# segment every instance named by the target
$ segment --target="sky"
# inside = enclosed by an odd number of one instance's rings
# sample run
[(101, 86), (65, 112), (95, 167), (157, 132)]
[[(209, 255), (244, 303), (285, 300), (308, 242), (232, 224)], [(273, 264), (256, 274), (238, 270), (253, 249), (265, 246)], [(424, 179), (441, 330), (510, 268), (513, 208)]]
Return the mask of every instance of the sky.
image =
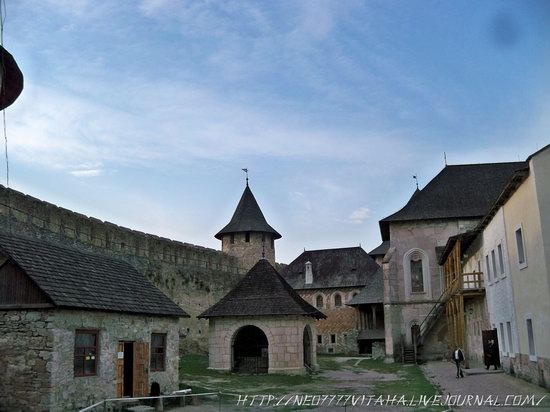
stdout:
[[(415, 190), (414, 174), (423, 188), (444, 166), (444, 152), (449, 164), (479, 163), (521, 160), (550, 142), (550, 3), (546, 1), (414, 1), (292, 0), (288, 1), (72, 0), (5, 0), (4, 47), (13, 54), (25, 76), (25, 88), (19, 99), (6, 110), (10, 187), (62, 207), (137, 230), (217, 249), (222, 245), (213, 237), (230, 219), (245, 186), (243, 167), (249, 170), (250, 186), (268, 222), (284, 237), (276, 242), (277, 261), (288, 263), (305, 250), (361, 245), (367, 252), (381, 243), (378, 221), (401, 208)], [(5, 159), (0, 166), (0, 182), (6, 186)]]

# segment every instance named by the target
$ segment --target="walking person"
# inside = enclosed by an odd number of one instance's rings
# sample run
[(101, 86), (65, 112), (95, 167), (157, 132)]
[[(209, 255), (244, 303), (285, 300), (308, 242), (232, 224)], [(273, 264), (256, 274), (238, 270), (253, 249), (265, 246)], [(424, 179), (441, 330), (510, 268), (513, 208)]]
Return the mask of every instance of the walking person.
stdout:
[(461, 364), (465, 359), (464, 354), (461, 348), (457, 346), (453, 353), (453, 359), (455, 362), (457, 369), (457, 378), (463, 378), (464, 376), (461, 366)]

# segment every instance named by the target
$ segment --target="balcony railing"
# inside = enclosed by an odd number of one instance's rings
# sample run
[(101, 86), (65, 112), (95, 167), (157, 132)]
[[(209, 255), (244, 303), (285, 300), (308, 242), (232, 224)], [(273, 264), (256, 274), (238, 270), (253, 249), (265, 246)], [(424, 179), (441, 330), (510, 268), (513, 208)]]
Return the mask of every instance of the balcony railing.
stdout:
[(451, 284), (446, 287), (445, 291), (447, 296), (451, 296), (457, 293), (478, 292), (483, 291), (485, 288), (483, 274), (483, 272), (471, 272), (467, 273), (463, 273), (452, 280)]

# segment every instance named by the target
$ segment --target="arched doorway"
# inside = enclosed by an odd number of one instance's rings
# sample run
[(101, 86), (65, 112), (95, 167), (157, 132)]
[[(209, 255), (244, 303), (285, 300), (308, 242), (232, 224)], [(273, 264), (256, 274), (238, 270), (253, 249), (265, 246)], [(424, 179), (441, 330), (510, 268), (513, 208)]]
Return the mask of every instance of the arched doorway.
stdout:
[(306, 325), (304, 329), (303, 336), (303, 360), (305, 368), (311, 369), (312, 365), (312, 336), (310, 326)]
[(249, 325), (241, 328), (235, 335), (233, 346), (233, 371), (245, 373), (267, 373), (269, 364), (268, 359), (268, 341), (266, 336), (262, 330), (255, 326)]
[(412, 343), (415, 347), (417, 345), (419, 340), (420, 334), (420, 326), (416, 323), (411, 326), (411, 337)]

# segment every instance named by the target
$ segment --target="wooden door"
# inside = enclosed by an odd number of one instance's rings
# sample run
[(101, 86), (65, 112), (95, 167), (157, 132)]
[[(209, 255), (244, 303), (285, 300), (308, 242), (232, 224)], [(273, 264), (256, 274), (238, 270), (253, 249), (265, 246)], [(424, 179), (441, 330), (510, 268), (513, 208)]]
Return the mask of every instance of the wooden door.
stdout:
[(134, 397), (144, 396), (148, 396), (148, 380), (149, 358), (149, 344), (146, 342), (134, 342), (134, 376), (133, 381)]
[(116, 362), (116, 370), (117, 374), (116, 385), (117, 397), (119, 398), (123, 397), (124, 383), (124, 360), (123, 356), (119, 356), (121, 352), (124, 353), (124, 342), (118, 342), (117, 349), (117, 354), (115, 362)]

